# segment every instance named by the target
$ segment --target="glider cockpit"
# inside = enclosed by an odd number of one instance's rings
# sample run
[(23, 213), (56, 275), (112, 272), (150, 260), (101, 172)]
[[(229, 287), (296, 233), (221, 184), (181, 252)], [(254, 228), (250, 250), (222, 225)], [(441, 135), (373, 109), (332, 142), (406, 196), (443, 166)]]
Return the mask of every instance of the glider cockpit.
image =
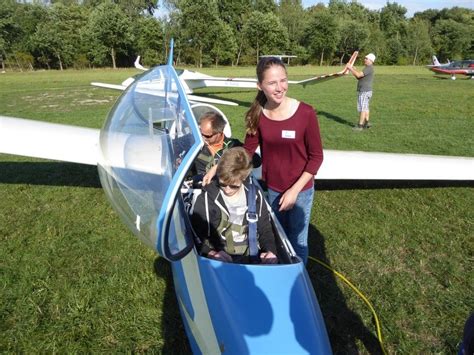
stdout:
[[(177, 78), (166, 71), (168, 67), (158, 67), (145, 73), (130, 86), (110, 112), (100, 135), (100, 148), (103, 159), (98, 168), (102, 184), (110, 201), (125, 223), (145, 244), (154, 249), (169, 260), (175, 260), (188, 252), (195, 245), (187, 214), (182, 193), (190, 193), (183, 186), (185, 176), (203, 143), (196, 121), (189, 118), (189, 113), (199, 114), (206, 110), (214, 109), (201, 104), (192, 109), (176, 82)], [(277, 243), (281, 262), (291, 263), (292, 253), (285, 238), (278, 237)], [(161, 83), (162, 90), (151, 92), (142, 89), (150, 83)], [(274, 222), (275, 235), (282, 235)]]

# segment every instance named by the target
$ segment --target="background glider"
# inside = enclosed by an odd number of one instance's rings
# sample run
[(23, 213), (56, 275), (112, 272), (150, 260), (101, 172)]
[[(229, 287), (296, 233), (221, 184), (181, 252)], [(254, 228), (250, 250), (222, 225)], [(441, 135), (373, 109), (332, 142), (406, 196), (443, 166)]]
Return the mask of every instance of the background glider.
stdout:
[[(202, 97), (195, 95), (191, 95), (195, 89), (210, 87), (250, 88), (256, 89), (257, 79), (253, 78), (216, 77), (193, 71), (187, 70), (178, 70), (177, 72), (182, 85), (191, 102), (202, 102), (227, 105), (238, 105), (234, 102)], [(299, 84), (305, 86), (337, 78), (347, 74), (348, 70), (344, 70), (334, 73), (321, 75), (298, 81), (289, 81), (290, 84)], [(134, 76), (123, 81), (120, 85), (96, 82), (92, 82), (90, 85), (112, 89), (125, 90), (135, 80)], [(348, 63), (353, 65), (359, 52), (355, 51), (352, 55)], [(142, 70), (149, 70), (140, 64), (138, 56), (135, 65), (136, 68)], [(150, 90), (153, 90), (155, 85), (152, 81), (148, 86)], [(158, 82), (158, 90), (160, 84)]]

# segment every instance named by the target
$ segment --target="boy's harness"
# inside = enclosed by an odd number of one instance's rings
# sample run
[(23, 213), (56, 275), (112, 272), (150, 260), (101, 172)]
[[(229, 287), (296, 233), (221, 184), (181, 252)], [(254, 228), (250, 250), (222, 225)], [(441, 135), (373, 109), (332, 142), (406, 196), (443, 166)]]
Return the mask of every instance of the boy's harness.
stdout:
[(258, 216), (256, 212), (256, 187), (251, 176), (249, 185), (247, 198), (248, 204), (247, 218), (248, 224), (248, 231), (249, 249), (250, 259), (251, 263), (256, 263), (258, 260), (257, 230)]
[[(257, 229), (258, 215), (256, 211), (256, 187), (251, 178), (247, 193), (247, 201), (248, 207), (242, 225), (230, 222), (227, 213), (221, 212), (221, 217), (220, 222), (217, 228), (217, 232), (225, 241), (226, 246), (225, 247), (226, 252), (233, 255), (242, 255), (249, 256), (252, 264), (258, 262), (258, 252)], [(247, 233), (247, 237), (241, 242), (235, 242), (232, 233), (234, 231), (242, 235)], [(210, 231), (210, 225), (207, 200), (208, 196), (206, 191), (205, 199), (206, 209), (206, 216), (208, 224), (208, 234)], [(247, 226), (245, 223), (247, 220)]]

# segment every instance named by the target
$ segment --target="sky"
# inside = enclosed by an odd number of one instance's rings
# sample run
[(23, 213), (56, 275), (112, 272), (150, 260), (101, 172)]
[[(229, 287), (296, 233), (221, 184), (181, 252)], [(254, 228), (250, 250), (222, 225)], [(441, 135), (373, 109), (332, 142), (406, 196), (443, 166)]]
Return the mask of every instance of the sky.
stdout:
[[(467, 8), (474, 9), (474, 0), (412, 0), (390, 0), (391, 3), (395, 2), (398, 4), (404, 6), (408, 10), (406, 16), (411, 17), (417, 12), (423, 11), (429, 9), (438, 9), (455, 7), (455, 6)], [(369, 0), (367, 1), (357, 1), (365, 7), (372, 10), (379, 10), (385, 6), (388, 0)], [(304, 7), (309, 7), (321, 2), (326, 4), (329, 2), (326, 0), (303, 0), (302, 2)]]

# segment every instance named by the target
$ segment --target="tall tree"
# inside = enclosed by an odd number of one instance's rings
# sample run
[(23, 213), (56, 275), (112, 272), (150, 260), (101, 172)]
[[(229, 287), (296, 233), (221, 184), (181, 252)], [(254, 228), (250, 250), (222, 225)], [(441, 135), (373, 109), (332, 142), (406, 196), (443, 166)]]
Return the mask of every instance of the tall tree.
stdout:
[(394, 2), (394, 3), (387, 2), (386, 6), (383, 7), (380, 13), (380, 28), (385, 33), (387, 48), (386, 64), (398, 64), (400, 58), (405, 56), (405, 49), (403, 46), (403, 42), (407, 32), (406, 29), (407, 24), (405, 16), (407, 11), (406, 8)]
[(425, 60), (430, 57), (433, 50), (431, 44), (429, 33), (429, 22), (418, 17), (414, 17), (408, 24), (408, 32), (406, 40), (406, 46), (408, 54), (412, 56), (412, 64), (417, 65), (421, 61)]
[[(133, 16), (140, 15), (146, 12), (150, 15), (153, 15), (155, 10), (158, 9), (158, 1), (154, 0), (114, 0), (113, 2), (119, 6), (128, 16)], [(81, 3), (85, 6), (92, 8), (92, 9), (104, 3), (104, 0), (81, 0)], [(72, 2), (76, 3), (76, 0), (68, 0), (68, 2)]]
[(437, 21), (433, 29), (433, 41), (434, 47), (441, 60), (452, 59), (462, 59), (465, 55), (472, 54), (472, 48), (473, 42), (472, 38), (473, 32), (472, 27), (466, 26), (451, 19), (446, 20), (442, 19), (442, 20)]
[(406, 30), (406, 20), (405, 16), (407, 9), (400, 5), (395, 2), (393, 3), (388, 2), (381, 10), (380, 15), (380, 27), (383, 32), (389, 37), (396, 37), (400, 40), (400, 36), (405, 34)]
[(343, 21), (340, 27), (340, 39), (338, 47), (339, 52), (341, 52), (340, 60), (340, 64), (342, 65), (346, 56), (350, 57), (351, 53), (357, 50), (361, 49), (365, 47), (368, 41), (369, 35), (369, 29), (366, 23), (361, 23), (357, 21), (353, 20)]
[(322, 66), (325, 56), (330, 57), (334, 52), (339, 41), (340, 35), (339, 29), (336, 20), (327, 9), (324, 9), (313, 13), (305, 30), (304, 42), (308, 49), (310, 54), (316, 57), (319, 57), (319, 64)]
[(235, 38), (234, 33), (229, 25), (223, 21), (219, 21), (215, 29), (215, 41), (214, 41), (210, 51), (210, 54), (216, 66), (221, 62), (232, 62), (233, 59), (237, 50), (237, 43)]
[(247, 22), (244, 26), (244, 35), (248, 44), (254, 49), (256, 57), (256, 62), (258, 62), (260, 55), (265, 54), (285, 53), (288, 47), (288, 34), (286, 28), (281, 23), (276, 15), (269, 13), (264, 14), (264, 13), (258, 11), (254, 11)]
[(232, 63), (238, 65), (243, 48), (244, 42), (244, 37), (242, 31), (244, 23), (248, 19), (249, 15), (252, 11), (252, 0), (219, 0), (218, 3), (219, 15), (222, 20), (230, 26), (234, 34), (234, 37), (237, 44), (238, 48), (235, 61)]
[(2, 71), (5, 71), (5, 63), (7, 52), (9, 52), (12, 44), (15, 40), (14, 34), (19, 32), (18, 26), (14, 19), (14, 15), (15, 11), (14, 4), (6, 4), (0, 7), (0, 59), (1, 63)]
[(279, 5), (278, 12), (281, 23), (287, 28), (290, 43), (295, 45), (301, 41), (303, 34), (303, 29), (305, 26), (305, 22), (306, 18), (304, 9), (301, 0), (281, 0)]
[(277, 9), (277, 5), (274, 0), (252, 0), (252, 10), (264, 13), (273, 13), (275, 14)]
[(94, 9), (90, 16), (86, 32), (87, 36), (92, 40), (91, 46), (91, 50), (94, 54), (100, 56), (105, 48), (108, 52), (115, 70), (116, 66), (117, 53), (126, 51), (133, 41), (132, 24), (129, 18), (123, 12), (118, 5), (107, 0)]
[(31, 47), (34, 52), (38, 53), (49, 69), (49, 64), (52, 55), (62, 71), (65, 66), (72, 64), (81, 47), (81, 39), (80, 34), (76, 29), (85, 27), (86, 21), (86, 17), (81, 7), (76, 5), (66, 6), (59, 2), (54, 4), (49, 8), (47, 17), (44, 22), (38, 24), (36, 31), (32, 37), (31, 42)]
[(208, 52), (212, 46), (215, 36), (215, 29), (219, 27), (219, 14), (216, 0), (183, 0), (179, 2), (180, 12), (180, 23), (183, 33), (184, 38), (187, 42), (187, 44), (193, 51), (197, 67), (203, 67), (203, 62), (204, 54)]
[(134, 25), (136, 42), (134, 46), (137, 50), (137, 54), (141, 55), (142, 63), (149, 66), (164, 62), (166, 58), (165, 55), (164, 34), (163, 23), (154, 17), (146, 16), (142, 16), (137, 19)]

